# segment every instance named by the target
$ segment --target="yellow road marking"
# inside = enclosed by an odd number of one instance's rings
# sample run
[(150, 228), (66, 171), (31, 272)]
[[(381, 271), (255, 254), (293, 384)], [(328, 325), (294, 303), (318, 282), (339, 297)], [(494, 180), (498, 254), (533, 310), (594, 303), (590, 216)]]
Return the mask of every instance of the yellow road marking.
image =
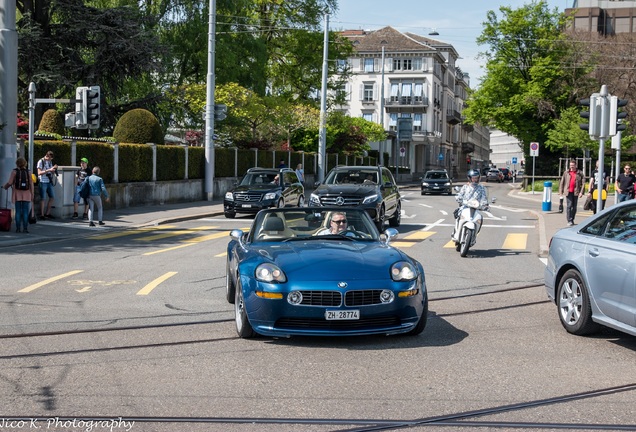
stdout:
[(50, 278), (35, 284), (31, 285), (20, 290), (18, 292), (28, 293), (43, 286), (61, 279), (83, 272), (83, 270), (76, 270), (69, 272)]
[(170, 251), (190, 246), (205, 241), (220, 238), (228, 235), (227, 231), (221, 232), (197, 237), (190, 239), (184, 240), (178, 245), (172, 247), (166, 248), (151, 252), (142, 254), (147, 256)]
[(418, 243), (414, 242), (396, 241), (394, 241), (390, 243), (391, 246), (405, 248), (411, 247), (416, 244)]
[(215, 255), (215, 257), (223, 257), (227, 256), (227, 252), (225, 252)]
[(89, 237), (92, 239), (97, 239), (99, 240), (116, 238), (125, 236), (132, 235), (166, 229), (175, 228), (175, 225), (161, 225), (161, 226), (141, 228), (104, 234)]
[(450, 241), (446, 243), (443, 247), (446, 248), (455, 248), (456, 246), (455, 247), (455, 242), (452, 240), (450, 240)]
[(511, 249), (522, 250), (526, 249), (527, 245), (527, 239), (528, 235), (523, 233), (512, 233), (507, 235), (503, 245), (501, 249)]
[(192, 233), (194, 232), (219, 228), (215, 226), (202, 226), (200, 227), (196, 227), (191, 229), (183, 230), (179, 230), (168, 232), (161, 233), (149, 236), (146, 236), (142, 238), (135, 239), (135, 241), (152, 241), (170, 237), (175, 236)]
[(177, 274), (177, 272), (169, 272), (152, 281), (139, 291), (138, 290), (137, 295), (147, 295), (155, 288), (160, 284), (168, 279), (173, 276)]
[(418, 231), (416, 232), (411, 234), (403, 238), (406, 240), (423, 240), (435, 234), (436, 234), (436, 232), (428, 231)]

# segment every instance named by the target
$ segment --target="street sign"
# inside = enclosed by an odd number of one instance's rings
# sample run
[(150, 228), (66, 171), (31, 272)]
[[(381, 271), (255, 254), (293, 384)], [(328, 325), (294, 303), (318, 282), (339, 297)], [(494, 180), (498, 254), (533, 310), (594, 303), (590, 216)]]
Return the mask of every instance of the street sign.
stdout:
[(438, 158), (441, 162), (444, 158), (443, 153), (440, 152)]
[(512, 164), (517, 164), (517, 157), (512, 157)]
[(400, 150), (400, 156), (403, 157), (405, 156), (406, 151), (405, 147), (401, 147)]
[(539, 154), (539, 143), (537, 142), (531, 142), (530, 145), (530, 156), (538, 156)]

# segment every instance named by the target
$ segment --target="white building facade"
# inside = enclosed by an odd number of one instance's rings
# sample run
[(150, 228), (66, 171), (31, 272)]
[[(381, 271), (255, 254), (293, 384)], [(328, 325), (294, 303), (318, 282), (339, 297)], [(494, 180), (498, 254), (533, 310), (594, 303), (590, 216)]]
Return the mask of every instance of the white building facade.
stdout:
[(356, 53), (346, 61), (351, 77), (343, 89), (346, 102), (334, 108), (352, 117), (362, 117), (370, 121), (382, 124), (392, 137), (387, 143), (379, 143), (376, 149), (389, 154), (389, 165), (408, 167), (414, 178), (430, 169), (446, 169), (454, 178), (463, 177), (465, 172), (479, 163), (487, 163), (486, 157), (490, 154), (487, 127), (463, 125), (461, 114), (469, 87), (468, 77), (455, 64), (459, 56), (451, 45), (410, 33), (401, 33), (391, 27), (386, 27), (375, 31), (353, 30), (340, 33), (352, 42)]

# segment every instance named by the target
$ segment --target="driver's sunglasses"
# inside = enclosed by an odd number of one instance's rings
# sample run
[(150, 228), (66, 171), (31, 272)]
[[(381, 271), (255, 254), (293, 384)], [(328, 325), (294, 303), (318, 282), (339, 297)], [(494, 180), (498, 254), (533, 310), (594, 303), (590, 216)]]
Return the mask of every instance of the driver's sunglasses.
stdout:
[(345, 219), (341, 220), (332, 220), (333, 223), (339, 224), (343, 224), (347, 222), (347, 220)]

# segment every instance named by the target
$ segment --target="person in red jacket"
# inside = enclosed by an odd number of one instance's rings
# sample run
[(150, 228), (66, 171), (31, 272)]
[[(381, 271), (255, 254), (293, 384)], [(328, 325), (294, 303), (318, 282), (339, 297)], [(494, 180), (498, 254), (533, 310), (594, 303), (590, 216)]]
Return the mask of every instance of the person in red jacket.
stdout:
[(576, 214), (578, 200), (583, 194), (583, 186), (585, 182), (584, 175), (577, 167), (576, 161), (572, 160), (569, 164), (569, 169), (564, 172), (559, 183), (559, 195), (566, 198), (566, 216), (568, 225), (570, 226), (574, 225), (574, 221)]

